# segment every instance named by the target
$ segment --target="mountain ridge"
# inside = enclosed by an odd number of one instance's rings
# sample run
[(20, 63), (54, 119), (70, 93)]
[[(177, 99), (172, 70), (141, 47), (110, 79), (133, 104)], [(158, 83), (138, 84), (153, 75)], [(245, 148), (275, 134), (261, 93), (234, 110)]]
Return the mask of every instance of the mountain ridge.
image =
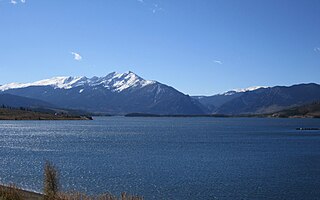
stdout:
[(139, 113), (145, 113), (167, 115), (181, 115), (222, 114), (231, 115), (271, 113), (320, 100), (320, 85), (313, 83), (296, 84), (291, 86), (276, 86), (272, 87), (260, 86), (251, 87), (243, 89), (234, 89), (223, 93), (210, 96), (189, 96), (179, 91), (172, 87), (153, 80), (146, 80), (131, 71), (123, 73), (113, 72), (101, 77), (96, 76), (89, 78), (84, 76), (76, 77), (65, 76), (63, 77), (55, 77), (38, 81), (31, 83), (11, 83), (0, 86), (0, 94), (11, 94), (33, 99), (36, 99), (53, 104), (60, 108), (83, 110), (89, 112), (101, 114), (118, 114)]
[(211, 113), (234, 115), (245, 114), (258, 114), (274, 112), (289, 108), (306, 104), (316, 101), (320, 100), (320, 85), (313, 83), (303, 83), (301, 84), (297, 84), (290, 86), (279, 86), (258, 88), (253, 90), (242, 92), (235, 92), (227, 94), (228, 95), (222, 94), (198, 98), (200, 97), (193, 97), (200, 101), (204, 105), (209, 109)]
[(172, 87), (156, 81), (145, 80), (131, 71), (122, 74), (113, 72), (103, 77), (94, 77), (90, 78), (82, 77), (62, 77), (42, 80), (33, 83), (21, 84), (7, 84), (0, 87), (1, 92), (32, 98), (36, 98), (56, 105), (60, 107), (84, 110), (92, 112), (115, 114), (125, 114), (135, 112), (149, 112), (157, 114), (203, 114), (207, 112), (206, 108), (202, 104)]
[[(142, 79), (141, 77), (130, 71), (123, 73), (112, 72), (106, 75), (107, 76), (99, 77), (95, 76), (91, 78), (88, 78), (85, 76), (74, 77), (70, 76), (59, 76), (30, 83), (11, 83), (0, 86), (0, 91), (4, 91), (12, 89), (16, 89), (29, 87), (36, 86), (51, 86), (55, 88), (64, 89), (70, 89), (74, 87), (86, 85), (91, 86), (104, 85), (104, 87), (113, 88), (114, 91), (121, 91), (130, 87), (136, 86), (140, 86), (142, 87), (147, 85), (156, 83), (156, 81), (146, 80)], [(123, 81), (127, 79), (127, 82)]]

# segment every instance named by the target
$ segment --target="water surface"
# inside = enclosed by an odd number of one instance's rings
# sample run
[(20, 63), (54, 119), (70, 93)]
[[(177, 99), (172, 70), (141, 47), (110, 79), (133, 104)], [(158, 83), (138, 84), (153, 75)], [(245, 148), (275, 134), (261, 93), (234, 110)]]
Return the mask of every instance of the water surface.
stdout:
[(320, 127), (320, 119), (265, 119), (243, 118), (136, 118), (114, 117), (99, 117), (92, 121), (0, 121), (0, 183), (14, 183), (24, 188), (41, 191), (42, 183), (43, 167), (45, 160), (50, 160), (56, 165), (60, 172), (60, 181), (64, 190), (74, 189), (94, 194), (102, 193), (106, 191), (118, 194), (122, 191), (143, 195), (147, 199), (320, 199), (320, 131), (296, 131), (296, 127)]

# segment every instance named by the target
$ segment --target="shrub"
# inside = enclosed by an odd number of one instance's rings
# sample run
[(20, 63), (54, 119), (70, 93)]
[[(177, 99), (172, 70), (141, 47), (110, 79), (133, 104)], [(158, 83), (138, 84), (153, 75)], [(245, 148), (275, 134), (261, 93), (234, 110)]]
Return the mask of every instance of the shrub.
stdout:
[(44, 199), (47, 200), (54, 200), (58, 199), (57, 197), (59, 186), (58, 177), (58, 173), (54, 166), (50, 162), (46, 162), (45, 164), (44, 173)]
[[(125, 192), (121, 193), (120, 197), (107, 193), (100, 195), (95, 196), (91, 196), (78, 192), (65, 193), (59, 192), (59, 186), (58, 173), (56, 169), (52, 163), (46, 161), (44, 168), (44, 190), (43, 199), (46, 200), (143, 200), (143, 197), (136, 196), (132, 195), (129, 195)], [(23, 196), (27, 191), (20, 190), (20, 189), (12, 185), (10, 186), (0, 186), (0, 200), (25, 200)], [(25, 199), (35, 199), (33, 196)], [(41, 194), (37, 194), (41, 196), (36, 198), (42, 199)]]

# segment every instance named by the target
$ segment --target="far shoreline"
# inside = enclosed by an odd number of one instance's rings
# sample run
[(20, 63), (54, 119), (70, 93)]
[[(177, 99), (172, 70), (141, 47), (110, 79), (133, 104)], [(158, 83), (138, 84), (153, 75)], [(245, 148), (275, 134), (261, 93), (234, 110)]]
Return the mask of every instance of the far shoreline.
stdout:
[(216, 114), (212, 114), (188, 115), (161, 115), (157, 114), (139, 113), (130, 113), (122, 116), (127, 117), (143, 117), (160, 118), (164, 117), (181, 118), (197, 118), (201, 117), (216, 118), (265, 118), (284, 119), (298, 119), (296, 118), (305, 119), (319, 119), (320, 117), (318, 116), (307, 116), (299, 115), (289, 116), (285, 116), (270, 114), (255, 114), (249, 115), (251, 114), (237, 115), (232, 115)]
[(15, 120), (13, 121), (20, 120), (18, 121), (27, 120), (38, 120), (36, 121), (45, 120), (90, 120), (94, 119), (91, 116), (79, 115), (64, 114), (58, 113), (52, 113), (40, 112), (29, 110), (23, 108), (19, 109), (7, 108), (0, 108), (0, 120)]

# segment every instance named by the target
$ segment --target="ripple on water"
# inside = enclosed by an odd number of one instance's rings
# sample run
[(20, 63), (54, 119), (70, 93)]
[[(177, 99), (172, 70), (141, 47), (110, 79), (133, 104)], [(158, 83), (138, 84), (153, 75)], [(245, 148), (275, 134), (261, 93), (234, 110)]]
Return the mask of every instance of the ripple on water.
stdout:
[(320, 186), (320, 156), (320, 131), (305, 134), (295, 130), (296, 127), (319, 127), (319, 120), (287, 119), (263, 119), (229, 118), (149, 118), (101, 117), (91, 121), (0, 121), (0, 183), (7, 183), (15, 182), (19, 186), (41, 192), (42, 185), (43, 165), (46, 160), (52, 161), (60, 171), (63, 188), (69, 190), (74, 189), (95, 194), (109, 191), (118, 194), (122, 191), (143, 195), (148, 199), (293, 199), (311, 199), (320, 198), (320, 192), (316, 186)]

